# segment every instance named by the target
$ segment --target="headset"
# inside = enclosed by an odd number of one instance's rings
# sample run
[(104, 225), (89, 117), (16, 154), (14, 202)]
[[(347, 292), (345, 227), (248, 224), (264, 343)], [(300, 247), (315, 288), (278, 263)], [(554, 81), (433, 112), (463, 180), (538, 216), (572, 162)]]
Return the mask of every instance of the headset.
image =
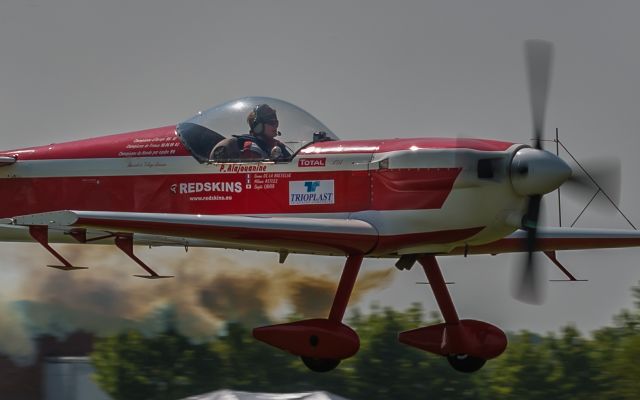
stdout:
[[(253, 122), (252, 122), (250, 126), (252, 131), (257, 134), (259, 134), (263, 133), (264, 129), (264, 125), (265, 121), (264, 122), (263, 117), (258, 111), (259, 109), (266, 106), (268, 108), (274, 111), (274, 117), (275, 115), (275, 110), (271, 109), (268, 104), (258, 104), (253, 110), (254, 115), (255, 113), (255, 118)], [(280, 134), (279, 131), (278, 134)]]
[(263, 106), (263, 104), (259, 104), (261, 105), (258, 105), (254, 108), (253, 113), (255, 114), (255, 118), (252, 124), (251, 125), (251, 129), (254, 133), (259, 134), (263, 133), (264, 128), (264, 124), (261, 117), (260, 117), (258, 112), (259, 108)]
[(254, 112), (256, 116), (253, 123), (252, 124), (252, 131), (257, 134), (261, 134), (264, 128), (264, 125), (259, 116), (258, 118), (257, 108), (260, 106), (257, 106), (254, 111)]

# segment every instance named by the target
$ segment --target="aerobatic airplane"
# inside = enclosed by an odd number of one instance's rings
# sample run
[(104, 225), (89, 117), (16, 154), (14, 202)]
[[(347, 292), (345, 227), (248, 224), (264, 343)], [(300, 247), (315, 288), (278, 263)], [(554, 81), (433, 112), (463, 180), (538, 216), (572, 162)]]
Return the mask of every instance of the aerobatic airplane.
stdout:
[[(248, 97), (227, 102), (176, 125), (77, 141), (0, 152), (0, 241), (36, 241), (62, 263), (53, 267), (69, 271), (78, 269), (52, 247), (51, 243), (114, 244), (145, 270), (144, 278), (164, 278), (134, 255), (134, 245), (213, 247), (277, 252), (282, 263), (290, 253), (344, 256), (346, 261), (328, 317), (255, 328), (253, 334), (257, 339), (298, 356), (314, 371), (329, 371), (359, 350), (359, 335), (341, 321), (364, 257), (396, 258), (396, 268), (403, 270), (419, 263), (424, 270), (445, 322), (400, 333), (400, 342), (446, 357), (455, 370), (473, 373), (505, 350), (508, 341), (503, 330), (486, 322), (459, 318), (437, 262), (437, 256), (521, 252), (528, 255), (523, 263), (517, 297), (532, 302), (539, 301), (538, 268), (533, 254), (545, 252), (560, 268), (554, 253), (558, 250), (640, 246), (640, 234), (631, 230), (591, 230), (564, 228), (537, 228), (541, 197), (568, 182), (582, 180), (562, 159), (542, 149), (544, 117), (552, 54), (550, 42), (528, 41), (525, 46), (533, 123), (534, 145), (479, 139), (433, 138), (342, 140), (311, 115), (289, 103), (272, 98)], [(263, 156), (239, 157), (257, 143), (246, 137), (248, 121), (255, 134), (280, 124), (279, 145)], [(237, 157), (217, 159), (217, 148)]]

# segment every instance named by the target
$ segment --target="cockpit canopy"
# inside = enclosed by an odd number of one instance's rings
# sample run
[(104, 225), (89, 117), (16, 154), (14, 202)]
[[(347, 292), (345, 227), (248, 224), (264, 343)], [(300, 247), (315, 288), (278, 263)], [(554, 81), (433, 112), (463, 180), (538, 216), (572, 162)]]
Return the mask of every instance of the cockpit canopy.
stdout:
[(185, 146), (200, 163), (208, 162), (211, 151), (216, 144), (222, 140), (236, 135), (246, 135), (249, 131), (247, 117), (256, 106), (262, 104), (267, 104), (276, 110), (281, 135), (276, 138), (281, 142), (294, 154), (304, 146), (317, 140), (320, 132), (325, 132), (322, 140), (338, 140), (337, 136), (332, 133), (327, 127), (307, 112), (292, 104), (278, 99), (266, 97), (245, 97), (221, 104), (204, 112), (200, 112), (195, 116), (177, 125), (177, 134)]

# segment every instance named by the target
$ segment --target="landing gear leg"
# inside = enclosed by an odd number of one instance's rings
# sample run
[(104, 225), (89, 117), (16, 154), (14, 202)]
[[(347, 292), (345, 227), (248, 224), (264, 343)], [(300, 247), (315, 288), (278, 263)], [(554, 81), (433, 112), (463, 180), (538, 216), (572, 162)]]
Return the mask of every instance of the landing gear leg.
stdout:
[(359, 339), (357, 334), (349, 327), (343, 324), (342, 320), (363, 259), (363, 255), (350, 255), (347, 259), (334, 299), (328, 319), (314, 319), (262, 327), (254, 329), (253, 334), (255, 338), (266, 343), (299, 356), (307, 367), (316, 372), (326, 372), (335, 369), (343, 359), (353, 356), (359, 350)]
[(445, 322), (441, 324), (420, 328), (400, 333), (399, 338), (401, 342), (435, 354), (446, 356), (451, 366), (461, 372), (474, 372), (480, 369), (488, 359), (495, 358), (505, 350), (507, 343), (506, 336), (502, 330), (488, 323), (480, 321), (467, 319), (460, 320), (434, 255), (424, 255), (418, 259), (426, 274)]
[(344, 316), (348, 302), (354, 286), (363, 259), (363, 255), (352, 255), (347, 258), (338, 286), (330, 312), (329, 320), (336, 322), (341, 322)]

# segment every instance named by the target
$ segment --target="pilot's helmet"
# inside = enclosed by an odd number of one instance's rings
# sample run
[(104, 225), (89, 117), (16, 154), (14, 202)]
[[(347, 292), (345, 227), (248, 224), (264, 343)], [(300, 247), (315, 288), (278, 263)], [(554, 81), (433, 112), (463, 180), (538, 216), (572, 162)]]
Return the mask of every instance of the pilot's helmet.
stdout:
[(267, 104), (260, 104), (255, 107), (247, 117), (247, 121), (252, 131), (256, 133), (261, 133), (263, 129), (263, 124), (272, 121), (277, 121), (276, 110), (272, 108)]

